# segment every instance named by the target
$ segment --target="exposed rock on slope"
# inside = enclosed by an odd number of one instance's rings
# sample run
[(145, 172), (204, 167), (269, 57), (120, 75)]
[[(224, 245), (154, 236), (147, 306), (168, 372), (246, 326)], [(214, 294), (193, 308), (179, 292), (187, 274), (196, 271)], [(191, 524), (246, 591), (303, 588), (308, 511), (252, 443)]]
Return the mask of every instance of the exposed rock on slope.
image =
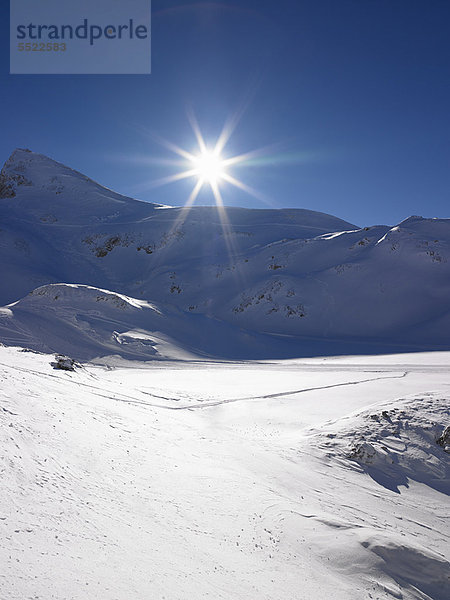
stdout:
[(345, 340), (349, 343), (372, 341), (388, 348), (390, 344), (403, 345), (405, 349), (450, 347), (450, 220), (410, 217), (395, 227), (381, 226), (360, 228), (330, 215), (306, 210), (257, 210), (227, 208), (227, 223), (222, 222), (216, 207), (173, 208), (139, 201), (116, 194), (79, 173), (44, 156), (17, 149), (3, 167), (1, 182), (4, 197), (0, 201), (0, 254), (4, 284), (0, 291), (0, 303), (14, 302), (39, 286), (63, 282), (83, 284), (152, 302), (179, 311), (188, 319), (195, 315), (217, 320), (238, 331), (242, 328), (258, 333)]

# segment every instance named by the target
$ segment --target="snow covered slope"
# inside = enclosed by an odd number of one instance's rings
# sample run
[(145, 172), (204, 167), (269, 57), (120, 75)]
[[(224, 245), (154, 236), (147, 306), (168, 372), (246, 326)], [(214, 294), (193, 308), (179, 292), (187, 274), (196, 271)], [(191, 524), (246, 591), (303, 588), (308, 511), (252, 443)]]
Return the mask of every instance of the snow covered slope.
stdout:
[[(227, 208), (225, 221), (215, 207), (172, 208), (125, 198), (101, 186), (82, 175), (46, 157), (24, 150), (15, 150), (0, 175), (0, 262), (2, 270), (0, 304), (15, 302), (37, 288), (51, 284), (83, 284), (153, 304), (184, 321), (188, 329), (198, 327), (198, 323), (220, 323), (230, 333), (223, 338), (238, 340), (242, 329), (254, 336), (279, 335), (277, 344), (265, 336), (266, 351), (253, 357), (267, 356), (270, 345), (279, 346), (274, 356), (292, 355), (293, 337), (298, 340), (342, 340), (345, 347), (363, 341), (386, 348), (391, 345), (412, 349), (450, 348), (450, 220), (412, 217), (394, 227), (382, 226), (360, 228), (330, 215), (304, 210), (259, 210)], [(195, 351), (220, 357), (221, 353), (195, 340)], [(148, 332), (154, 329), (152, 311), (143, 311), (150, 323), (140, 318), (140, 327)], [(161, 322), (161, 333), (174, 338), (169, 318)], [(50, 292), (51, 315), (59, 319)], [(24, 301), (29, 315), (35, 307)], [(283, 339), (287, 343), (286, 351), (281, 349)], [(62, 351), (58, 343), (50, 349)], [(44, 302), (40, 293), (40, 313)]]
[[(331, 216), (310, 211), (226, 209), (226, 220), (215, 207), (169, 208), (120, 196), (70, 169), (43, 156), (19, 149), (10, 157), (0, 175), (0, 396), (0, 600), (139, 600), (145, 598), (164, 600), (318, 600), (447, 600), (450, 596), (447, 517), (450, 488), (449, 388), (450, 353), (435, 350), (449, 347), (450, 221), (412, 217), (394, 227), (378, 226), (362, 229)], [(283, 357), (326, 357), (278, 361)], [(415, 353), (396, 355), (400, 347)], [(64, 353), (84, 364), (51, 353)], [(426, 346), (435, 352), (416, 353)], [(330, 358), (334, 354), (360, 355)]]
[(448, 420), (450, 353), (277, 362), (265, 365), (172, 363), (153, 362), (137, 368), (115, 369), (85, 365), (70, 373), (53, 369), (54, 357), (0, 347), (0, 470), (2, 477), (0, 500), (0, 597), (5, 600), (70, 600), (138, 600), (150, 598), (170, 600), (315, 600), (325, 598), (336, 600), (447, 600), (450, 595), (448, 532), (449, 457), (442, 439)]
[[(129, 360), (141, 360), (158, 359), (203, 360), (207, 357), (248, 359), (259, 358), (297, 356), (301, 349), (298, 343), (289, 343), (277, 337), (246, 331), (203, 315), (185, 314), (174, 307), (154, 304), (90, 286), (70, 284), (51, 284), (37, 288), (21, 300), (0, 309), (0, 338), (4, 344), (24, 347), (43, 352), (57, 351), (71, 356), (79, 360), (91, 360), (97, 357), (114, 356)], [(316, 343), (317, 353), (326, 354), (326, 348)]]

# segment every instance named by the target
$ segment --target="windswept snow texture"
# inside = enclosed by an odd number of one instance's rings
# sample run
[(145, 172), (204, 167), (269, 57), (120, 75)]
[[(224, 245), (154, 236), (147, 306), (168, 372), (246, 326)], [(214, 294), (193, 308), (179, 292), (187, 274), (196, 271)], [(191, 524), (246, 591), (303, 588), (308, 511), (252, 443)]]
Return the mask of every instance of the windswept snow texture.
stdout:
[[(1, 305), (20, 301), (6, 326), (16, 333), (8, 337), (0, 330), (4, 343), (22, 344), (25, 337), (35, 349), (33, 322), (51, 333), (45, 338), (39, 334), (43, 350), (67, 351), (58, 341), (63, 324), (91, 350), (82, 351), (76, 359), (115, 353), (131, 359), (160, 356), (151, 341), (155, 329), (182, 353), (223, 358), (265, 358), (289, 356), (450, 348), (450, 220), (412, 217), (394, 227), (380, 226), (360, 228), (332, 216), (307, 210), (254, 210), (228, 207), (225, 220), (215, 207), (174, 208), (143, 202), (118, 195), (74, 171), (42, 155), (17, 149), (6, 163), (0, 175), (0, 259), (2, 267)], [(110, 316), (108, 323), (92, 322), (94, 297), (81, 286), (72, 307), (66, 296), (65, 310), (58, 309), (48, 285), (62, 283), (89, 286), (134, 300), (125, 320)], [(129, 331), (137, 329), (144, 333), (139, 346), (130, 344)], [(136, 299), (157, 307), (160, 312), (136, 308)], [(45, 289), (45, 298), (32, 303), (26, 295), (39, 296)], [(104, 305), (117, 313), (117, 306), (110, 302)], [(224, 343), (210, 344), (219, 334)], [(83, 306), (88, 311), (83, 322)]]
[(37, 354), (13, 348), (0, 348), (0, 470), (2, 477), (0, 500), (0, 597), (4, 599), (113, 600), (153, 598), (169, 600), (258, 600), (363, 600), (447, 600), (450, 596), (448, 527), (449, 455), (440, 441), (449, 421), (450, 353), (413, 354), (355, 358), (294, 360), (268, 363), (133, 363), (135, 369), (84, 364), (71, 371), (56, 369), (54, 355)]

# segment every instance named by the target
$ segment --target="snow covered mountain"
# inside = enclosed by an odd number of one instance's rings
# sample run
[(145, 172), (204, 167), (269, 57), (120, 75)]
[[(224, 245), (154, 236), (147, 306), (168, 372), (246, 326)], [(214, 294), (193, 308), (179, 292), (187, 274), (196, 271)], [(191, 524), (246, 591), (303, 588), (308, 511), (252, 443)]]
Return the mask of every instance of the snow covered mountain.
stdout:
[(332, 216), (305, 210), (267, 210), (227, 209), (225, 223), (215, 207), (172, 208), (124, 197), (41, 155), (17, 149), (0, 174), (0, 440), (0, 529), (1, 599), (114, 600), (152, 598), (171, 600), (315, 600), (322, 597), (338, 600), (447, 600), (450, 596), (447, 512), (450, 489), (449, 352), (434, 351), (449, 347), (450, 220), (412, 217), (395, 226), (357, 227)]
[[(196, 355), (262, 357), (324, 353), (324, 348), (347, 351), (356, 345), (374, 348), (434, 349), (450, 347), (450, 220), (410, 217), (395, 227), (379, 226), (360, 228), (332, 216), (307, 210), (260, 210), (228, 208), (224, 220), (215, 207), (176, 208), (143, 202), (114, 193), (77, 172), (46, 157), (26, 150), (16, 150), (5, 164), (0, 174), (0, 259), (2, 267), (1, 305), (13, 304), (0, 312), (0, 338), (3, 342), (62, 352), (73, 339), (72, 354), (81, 357), (109, 354), (139, 357), (160, 355), (158, 339), (170, 340), (170, 346)], [(96, 297), (119, 298), (130, 310), (121, 310), (116, 301), (100, 302)], [(132, 343), (128, 332), (135, 332)]]

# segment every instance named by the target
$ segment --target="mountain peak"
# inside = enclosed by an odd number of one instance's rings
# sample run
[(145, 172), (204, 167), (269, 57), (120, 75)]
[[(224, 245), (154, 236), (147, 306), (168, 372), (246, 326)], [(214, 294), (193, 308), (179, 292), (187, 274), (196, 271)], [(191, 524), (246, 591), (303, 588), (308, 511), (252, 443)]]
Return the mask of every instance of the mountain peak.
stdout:
[(21, 155), (26, 154), (32, 154), (32, 155), (36, 154), (29, 149), (27, 148), (16, 148), (11, 154), (9, 158), (6, 162), (9, 163), (9, 162), (13, 162), (18, 159)]
[(16, 196), (16, 186), (30, 183), (22, 173), (23, 169), (22, 165), (24, 155), (33, 155), (34, 153), (27, 149), (21, 149), (17, 148), (12, 153), (5, 163), (0, 173), (0, 199), (13, 198)]
[(43, 222), (55, 222), (75, 224), (88, 223), (94, 221), (101, 222), (134, 217), (152, 212), (156, 205), (121, 195), (103, 186), (81, 173), (44, 155), (25, 149), (16, 148), (6, 162), (0, 173), (0, 205), (10, 213), (16, 211), (19, 218), (29, 218)]
[(37, 164), (43, 165), (44, 164), (50, 165), (54, 168), (60, 168), (72, 170), (61, 163), (43, 154), (35, 152), (27, 148), (15, 148), (4, 164), (2, 171), (5, 172), (22, 172), (25, 168), (29, 168)]
[(84, 175), (42, 154), (37, 153), (30, 150), (17, 148), (12, 153), (2, 168), (0, 183), (8, 194), (2, 196), (0, 191), (0, 197), (12, 198), (18, 194), (19, 188), (23, 186), (61, 193), (64, 187), (61, 183), (68, 178), (76, 179), (80, 182), (88, 182), (94, 185), (99, 185)]

